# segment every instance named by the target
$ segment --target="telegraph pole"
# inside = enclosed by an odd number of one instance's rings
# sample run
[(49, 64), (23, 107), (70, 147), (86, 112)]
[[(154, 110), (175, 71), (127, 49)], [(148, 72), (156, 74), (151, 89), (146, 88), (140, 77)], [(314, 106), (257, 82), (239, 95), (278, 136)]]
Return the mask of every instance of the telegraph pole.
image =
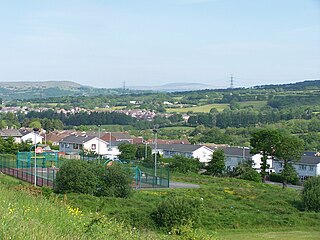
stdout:
[(231, 74), (230, 79), (230, 89), (233, 89), (234, 87), (234, 81), (233, 74)]

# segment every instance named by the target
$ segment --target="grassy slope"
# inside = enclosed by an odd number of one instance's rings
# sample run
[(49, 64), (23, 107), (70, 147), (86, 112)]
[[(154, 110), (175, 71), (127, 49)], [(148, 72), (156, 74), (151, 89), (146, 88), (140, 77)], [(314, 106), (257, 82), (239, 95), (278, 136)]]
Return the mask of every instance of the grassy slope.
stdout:
[[(34, 191), (24, 187), (17, 187), (18, 181), (0, 175), (0, 203), (0, 218), (2, 218), (2, 233), (0, 229), (0, 239), (6, 239), (10, 236), (16, 236), (16, 239), (31, 239), (36, 236), (40, 239), (48, 239), (55, 235), (58, 239), (95, 239), (100, 232), (104, 234), (111, 234), (115, 228), (120, 229), (122, 233), (114, 233), (114, 238), (123, 239), (163, 239), (169, 237), (162, 234), (150, 231), (154, 227), (149, 215), (159, 202), (171, 195), (178, 195), (186, 197), (203, 198), (203, 206), (201, 210), (202, 219), (199, 229), (203, 232), (205, 231), (210, 238), (227, 239), (320, 239), (320, 213), (311, 213), (298, 210), (300, 206), (300, 193), (295, 190), (289, 189), (283, 190), (279, 187), (232, 179), (213, 178), (196, 175), (174, 175), (174, 180), (187, 181), (200, 184), (201, 189), (173, 189), (151, 190), (137, 190), (131, 199), (99, 198), (88, 195), (70, 194), (63, 196), (47, 199), (41, 196)], [(132, 234), (124, 227), (118, 223), (108, 223), (108, 227), (90, 234), (84, 233), (83, 229), (91, 220), (97, 210), (109, 217), (113, 216), (119, 219), (123, 219), (126, 224), (136, 226), (139, 230), (138, 234)], [(69, 204), (74, 208), (79, 207), (83, 212), (83, 216), (71, 215), (68, 209)], [(30, 238), (21, 238), (28, 235)], [(10, 208), (14, 209), (12, 214)], [(109, 239), (113, 239), (112, 235)]]
[(216, 108), (218, 111), (222, 111), (226, 108), (227, 108), (229, 104), (209, 104), (205, 105), (192, 107), (180, 108), (166, 108), (167, 113), (168, 112), (175, 113), (185, 113), (189, 111), (197, 112), (201, 112), (208, 113), (212, 108)]

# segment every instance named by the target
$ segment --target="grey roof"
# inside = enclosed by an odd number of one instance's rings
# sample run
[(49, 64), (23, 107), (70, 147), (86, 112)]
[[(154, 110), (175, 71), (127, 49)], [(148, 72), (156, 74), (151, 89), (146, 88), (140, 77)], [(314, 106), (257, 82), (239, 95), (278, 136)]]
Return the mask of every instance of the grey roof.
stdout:
[(24, 129), (20, 129), (19, 132), (20, 132), (22, 136), (24, 136), (32, 132), (32, 131)]
[(184, 152), (192, 152), (204, 146), (199, 145), (185, 144), (159, 144), (158, 146), (157, 144), (157, 149), (167, 150), (167, 151)]
[(22, 134), (18, 131), (20, 130), (14, 129), (1, 129), (0, 132), (0, 136), (3, 137), (22, 137)]
[(299, 161), (300, 163), (309, 164), (319, 164), (320, 162), (320, 157), (318, 156), (312, 155), (314, 156), (303, 155), (305, 156), (302, 156), (300, 161)]
[(225, 148), (219, 148), (222, 149), (224, 151), (225, 155), (232, 156), (238, 156), (243, 157), (243, 155), (248, 158), (252, 157), (253, 155), (254, 154), (250, 154), (250, 150), (249, 148), (237, 147), (227, 147)]
[(61, 140), (60, 142), (70, 143), (74, 143), (81, 144), (89, 141), (95, 138), (94, 136), (82, 136), (74, 135), (70, 135), (62, 139)]

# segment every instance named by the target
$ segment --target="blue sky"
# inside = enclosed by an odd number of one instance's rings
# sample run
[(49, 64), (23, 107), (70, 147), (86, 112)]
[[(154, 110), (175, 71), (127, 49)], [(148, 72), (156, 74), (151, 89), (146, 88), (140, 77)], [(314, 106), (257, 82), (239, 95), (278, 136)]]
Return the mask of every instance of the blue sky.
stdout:
[(163, 0), (27, 0), (0, 1), (0, 81), (43, 80), (69, 80), (96, 87), (122, 87), (124, 80), (127, 86), (154, 85), (176, 82), (195, 82), (208, 84), (214, 87), (228, 87), (231, 73), (235, 78), (235, 87), (302, 81), (306, 79), (320, 79), (320, 0)]

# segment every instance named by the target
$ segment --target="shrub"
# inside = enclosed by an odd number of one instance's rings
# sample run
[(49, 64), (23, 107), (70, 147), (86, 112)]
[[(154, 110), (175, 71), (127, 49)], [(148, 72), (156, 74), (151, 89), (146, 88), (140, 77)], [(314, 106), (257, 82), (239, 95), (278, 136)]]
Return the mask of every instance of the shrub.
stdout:
[(129, 197), (132, 193), (132, 190), (131, 185), (133, 180), (132, 178), (132, 174), (129, 169), (126, 168), (120, 164), (113, 163), (111, 166), (106, 169), (106, 173), (104, 179), (104, 194), (102, 190), (102, 195), (109, 196), (125, 198)]
[[(272, 173), (269, 176), (269, 180), (275, 182), (283, 183), (283, 176), (282, 174)], [(299, 179), (297, 175), (296, 174), (293, 178), (288, 181), (288, 183), (296, 185), (300, 184), (299, 183)]]
[(306, 210), (320, 212), (320, 176), (316, 176), (318, 177), (313, 177), (307, 180), (304, 184), (304, 188), (302, 194), (302, 201), (304, 205)]
[(247, 170), (245, 171), (240, 175), (240, 179), (252, 181), (257, 182), (261, 182), (261, 176), (257, 171), (252, 168), (247, 168), (249, 169), (245, 169)]
[(166, 230), (167, 231), (171, 231), (171, 229), (180, 227), (190, 223), (191, 221), (193, 226), (194, 226), (198, 223), (199, 219), (200, 207), (200, 200), (195, 199), (191, 199), (183, 197), (171, 197), (161, 202), (160, 202), (156, 209), (152, 214), (152, 217), (158, 227)]
[(193, 158), (189, 158), (178, 155), (174, 155), (170, 160), (169, 158), (170, 163), (169, 164), (171, 170), (183, 173), (191, 172), (195, 172), (196, 173), (200, 170), (202, 165), (199, 161), (198, 159)]
[(97, 191), (97, 187), (99, 183), (99, 176), (95, 173), (93, 165), (81, 160), (69, 160), (64, 162), (57, 173), (56, 178), (54, 182), (54, 191), (58, 193), (64, 193), (71, 192), (89, 194), (95, 194)]

